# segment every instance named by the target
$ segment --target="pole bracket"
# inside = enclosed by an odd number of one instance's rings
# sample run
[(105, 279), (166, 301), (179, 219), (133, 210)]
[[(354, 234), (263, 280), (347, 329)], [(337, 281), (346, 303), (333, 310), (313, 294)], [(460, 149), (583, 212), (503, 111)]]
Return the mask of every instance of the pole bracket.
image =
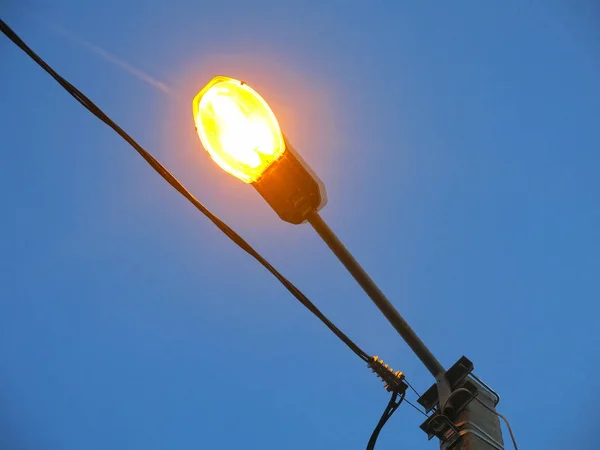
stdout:
[[(464, 356), (462, 356), (451, 368), (447, 370), (445, 375), (450, 385), (451, 391), (454, 391), (463, 380), (473, 371), (474, 367), (473, 363), (469, 359)], [(419, 404), (424, 407), (425, 411), (428, 413), (438, 406), (439, 399), (438, 398), (437, 384), (433, 384), (418, 400)]]
[(461, 431), (453, 424), (458, 416), (479, 393), (477, 385), (466, 378), (474, 369), (473, 363), (467, 357), (463, 356), (444, 374), (450, 386), (451, 394), (451, 400), (448, 405), (439, 405), (439, 401), (437, 385), (433, 385), (418, 399), (418, 403), (425, 408), (426, 412), (434, 411), (423, 424), (419, 427), (428, 434), (428, 440), (437, 437), (449, 448), (459, 441), (461, 436)]
[(420, 428), (427, 433), (429, 441), (435, 436), (439, 438), (441, 442), (446, 443), (449, 449), (460, 437), (459, 429), (453, 425), (458, 416), (479, 393), (477, 386), (471, 380), (465, 380), (458, 390), (452, 392), (452, 408), (446, 408), (444, 412), (440, 411), (440, 408), (436, 408), (434, 412), (426, 421), (421, 424)]

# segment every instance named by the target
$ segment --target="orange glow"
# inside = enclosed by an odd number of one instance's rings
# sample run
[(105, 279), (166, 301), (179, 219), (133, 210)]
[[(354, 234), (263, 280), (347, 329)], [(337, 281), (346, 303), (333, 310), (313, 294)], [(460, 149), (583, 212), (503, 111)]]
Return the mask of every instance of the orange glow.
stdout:
[(256, 182), (267, 168), (285, 152), (285, 143), (277, 119), (268, 105), (260, 95), (246, 84), (228, 77), (217, 76), (196, 95), (193, 101), (193, 111), (196, 128), (202, 144), (217, 164), (227, 172), (247, 183)]

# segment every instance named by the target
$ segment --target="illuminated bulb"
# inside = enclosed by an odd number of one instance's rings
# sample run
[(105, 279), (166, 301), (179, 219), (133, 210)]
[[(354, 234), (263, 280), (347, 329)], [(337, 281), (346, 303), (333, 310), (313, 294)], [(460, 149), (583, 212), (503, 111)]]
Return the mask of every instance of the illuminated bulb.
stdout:
[(268, 105), (260, 95), (246, 84), (231, 78), (219, 76), (215, 78), (198, 93), (193, 102), (193, 111), (196, 128), (202, 144), (217, 164), (227, 172), (247, 183), (252, 183), (258, 180), (265, 170), (285, 152), (285, 143), (277, 119)]

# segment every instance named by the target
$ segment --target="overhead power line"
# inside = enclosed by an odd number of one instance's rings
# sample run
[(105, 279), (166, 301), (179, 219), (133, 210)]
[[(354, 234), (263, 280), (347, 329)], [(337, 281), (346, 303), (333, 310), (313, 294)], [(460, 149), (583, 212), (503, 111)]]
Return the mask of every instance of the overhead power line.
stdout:
[(238, 234), (230, 227), (216, 216), (198, 200), (157, 160), (102, 111), (96, 104), (55, 71), (24, 42), (5, 22), (0, 19), (0, 30), (15, 44), (51, 76), (73, 97), (88, 110), (112, 129), (137, 151), (140, 156), (168, 183), (183, 196), (235, 243), (268, 270), (295, 298), (318, 318), (323, 323), (363, 361), (368, 362), (370, 356), (365, 352), (338, 328), (292, 283), (276, 269)]

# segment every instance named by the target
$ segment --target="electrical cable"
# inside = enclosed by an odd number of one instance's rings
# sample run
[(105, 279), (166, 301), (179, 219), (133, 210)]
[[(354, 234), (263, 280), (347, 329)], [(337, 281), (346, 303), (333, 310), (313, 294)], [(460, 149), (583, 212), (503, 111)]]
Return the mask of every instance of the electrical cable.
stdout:
[[(377, 439), (383, 427), (404, 400), (405, 396), (405, 391), (400, 394), (396, 391), (394, 391), (381, 417), (370, 438), (366, 448), (368, 450), (374, 450)], [(398, 401), (398, 396), (401, 398)]]
[[(410, 400), (405, 399), (403, 400), (407, 403), (414, 409), (426, 417), (429, 417), (426, 412), (425, 412), (409, 401)], [(417, 396), (417, 397), (421, 397), (421, 395), (412, 385), (405, 377), (404, 381), (407, 385)]]
[(476, 402), (477, 401), (485, 408), (502, 419), (503, 419), (506, 424), (515, 450), (519, 450), (511, 427), (509, 423), (509, 422), (505, 416), (499, 413), (484, 403), (478, 398), (475, 398)]
[(429, 417), (425, 412), (409, 401), (410, 400), (404, 399), (404, 402), (410, 405), (410, 406), (421, 414), (425, 416), (425, 417)]
[(137, 151), (140, 156), (167, 182), (212, 222), (215, 226), (264, 267), (301, 303), (319, 319), (363, 361), (368, 362), (370, 357), (327, 318), (300, 290), (278, 271), (262, 256), (231, 228), (217, 217), (188, 191), (166, 168), (113, 121), (91, 100), (55, 71), (26, 44), (5, 22), (0, 19), (0, 30), (14, 43), (53, 78), (72, 96), (89, 111), (112, 129)]
[(411, 384), (406, 380), (405, 380), (407, 384), (411, 389), (417, 396), (417, 397), (421, 397), (421, 396)]

